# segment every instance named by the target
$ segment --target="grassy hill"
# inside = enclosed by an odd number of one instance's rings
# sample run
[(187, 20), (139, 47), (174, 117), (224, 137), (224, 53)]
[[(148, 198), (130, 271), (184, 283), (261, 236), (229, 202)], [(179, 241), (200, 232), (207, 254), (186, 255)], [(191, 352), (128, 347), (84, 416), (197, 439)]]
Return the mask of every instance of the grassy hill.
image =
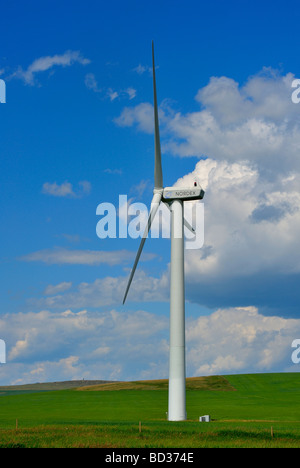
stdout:
[(108, 383), (110, 381), (100, 380), (74, 380), (72, 381), (66, 381), (43, 383), (39, 383), (19, 385), (4, 386), (0, 386), (0, 396), (11, 394), (20, 394), (37, 392), (46, 391), (53, 391), (71, 389), (75, 389), (79, 388), (83, 386), (94, 386)]
[[(168, 390), (168, 379), (162, 379), (160, 380), (150, 380), (127, 382), (113, 382), (105, 383), (100, 385), (96, 384), (82, 386), (77, 390), (84, 391), (110, 391), (133, 390)], [(195, 377), (186, 379), (186, 390), (192, 390), (227, 391), (235, 390), (228, 381), (228, 380), (221, 376), (209, 376), (205, 377)]]
[[(257, 374), (202, 377), (187, 379), (187, 411), (188, 421), (179, 423), (171, 423), (166, 420), (168, 394), (166, 380), (127, 382), (92, 383), (92, 385), (83, 386), (53, 391), (39, 390), (35, 387), (31, 392), (21, 393), (16, 389), (0, 396), (0, 440), (6, 440), (10, 437), (16, 440), (41, 446), (91, 446), (134, 447), (147, 445), (161, 447), (228, 446), (268, 446), (276, 443), (276, 446), (300, 446), (300, 373), (282, 373), (280, 374)], [(199, 415), (211, 414), (212, 423), (199, 423)], [(138, 433), (139, 421), (142, 421), (142, 433)], [(18, 432), (14, 429), (18, 419)], [(275, 434), (271, 436), (271, 427)]]

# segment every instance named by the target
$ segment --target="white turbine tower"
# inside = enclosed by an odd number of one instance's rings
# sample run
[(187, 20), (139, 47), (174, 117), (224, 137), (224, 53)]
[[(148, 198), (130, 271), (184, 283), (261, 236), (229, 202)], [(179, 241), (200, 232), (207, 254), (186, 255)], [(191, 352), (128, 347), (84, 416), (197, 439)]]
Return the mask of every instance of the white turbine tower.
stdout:
[(185, 381), (186, 377), (185, 364), (185, 302), (184, 279), (184, 234), (183, 229), (184, 225), (193, 232), (195, 232), (184, 218), (184, 201), (203, 199), (204, 193), (202, 189), (195, 181), (194, 186), (181, 188), (169, 187), (164, 188), (161, 161), (161, 155), (156, 87), (154, 54), (154, 46), (152, 41), (153, 88), (154, 96), (154, 122), (155, 144), (154, 192), (148, 221), (136, 257), (129, 279), (123, 302), (124, 305), (144, 244), (161, 201), (167, 204), (171, 212), (171, 258), (170, 281), (170, 332), (169, 355), (169, 376), (168, 421), (179, 421), (186, 420), (186, 394)]

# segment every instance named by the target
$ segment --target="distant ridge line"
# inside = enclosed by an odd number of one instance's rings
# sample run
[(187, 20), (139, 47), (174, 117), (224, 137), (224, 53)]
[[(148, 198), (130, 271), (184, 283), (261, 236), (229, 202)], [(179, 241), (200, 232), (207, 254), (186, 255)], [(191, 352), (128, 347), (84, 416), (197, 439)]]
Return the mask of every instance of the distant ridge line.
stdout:
[[(94, 391), (108, 391), (131, 390), (168, 390), (168, 379), (154, 379), (152, 380), (128, 381), (89, 380), (79, 380), (39, 383), (5, 386), (0, 386), (0, 395), (10, 394), (38, 392), (48, 391), (63, 390)], [(236, 390), (224, 376), (214, 375), (216, 376), (190, 377), (186, 378), (186, 388), (190, 390), (232, 391)]]
[[(168, 390), (168, 379), (160, 379), (158, 380), (125, 381), (117, 382), (111, 382), (100, 385), (91, 385), (81, 386), (77, 391), (110, 391), (133, 390)], [(199, 390), (222, 391), (234, 391), (236, 390), (225, 377), (217, 375), (213, 376), (191, 377), (186, 378), (186, 390)]]
[(73, 380), (69, 381), (63, 381), (40, 383), (35, 383), (15, 385), (10, 385), (0, 386), (0, 396), (2, 392), (9, 392), (44, 391), (48, 391), (69, 389), (78, 388), (84, 386), (102, 385), (103, 384), (115, 383), (117, 381), (101, 380)]

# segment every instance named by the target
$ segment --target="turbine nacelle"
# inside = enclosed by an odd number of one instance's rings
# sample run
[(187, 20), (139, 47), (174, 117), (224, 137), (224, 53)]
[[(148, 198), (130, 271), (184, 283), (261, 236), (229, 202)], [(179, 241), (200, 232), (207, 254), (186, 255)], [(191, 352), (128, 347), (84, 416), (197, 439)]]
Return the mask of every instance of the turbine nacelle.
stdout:
[(167, 187), (163, 189), (162, 201), (169, 202), (172, 200), (177, 199), (181, 199), (182, 201), (197, 200), (203, 199), (204, 195), (204, 192), (202, 188), (197, 184), (192, 187)]

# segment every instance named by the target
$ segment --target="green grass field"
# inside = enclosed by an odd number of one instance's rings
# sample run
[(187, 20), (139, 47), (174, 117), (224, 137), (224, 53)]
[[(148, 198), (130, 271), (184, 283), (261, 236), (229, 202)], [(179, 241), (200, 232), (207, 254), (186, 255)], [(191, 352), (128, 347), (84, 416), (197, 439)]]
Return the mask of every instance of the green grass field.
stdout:
[[(193, 379), (187, 379), (187, 421), (178, 423), (166, 421), (167, 401), (167, 381), (161, 381), (103, 384), (95, 386), (46, 391), (45, 386), (0, 388), (0, 447), (164, 447), (168, 448), (223, 447), (300, 447), (300, 373), (295, 373), (270, 374), (232, 375), (224, 377), (212, 377)], [(212, 421), (208, 423), (199, 423), (199, 415), (210, 414)]]

